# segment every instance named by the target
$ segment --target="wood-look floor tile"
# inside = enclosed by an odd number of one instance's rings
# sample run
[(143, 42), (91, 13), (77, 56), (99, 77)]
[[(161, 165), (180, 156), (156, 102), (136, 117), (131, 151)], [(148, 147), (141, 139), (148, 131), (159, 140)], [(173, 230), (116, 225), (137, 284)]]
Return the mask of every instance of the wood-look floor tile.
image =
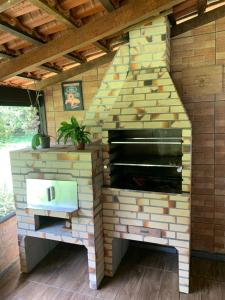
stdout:
[(83, 255), (83, 253), (80, 254), (82, 255), (74, 255), (72, 260), (67, 261), (50, 276), (46, 282), (48, 285), (66, 289), (69, 290), (76, 291), (80, 288), (81, 284), (85, 281), (88, 281), (88, 264), (87, 259), (88, 261), (87, 255)]
[(201, 299), (203, 300), (207, 299), (208, 300), (224, 300), (225, 298), (225, 284), (223, 283), (205, 279), (202, 285), (201, 294)]
[(89, 295), (97, 299), (102, 299), (113, 300), (120, 289), (123, 283), (124, 276), (126, 276), (125, 272), (128, 271), (126, 266), (121, 265), (118, 269), (114, 277), (105, 277), (102, 282), (99, 289), (97, 290), (93, 290), (89, 288), (89, 283), (88, 278), (84, 281), (79, 290), (80, 293)]
[(178, 282), (178, 274), (177, 274), (173, 272), (164, 271), (162, 275), (160, 288), (158, 298), (158, 300), (177, 300), (179, 299)]
[(160, 287), (164, 271), (160, 269), (150, 268), (146, 268), (144, 271), (143, 278), (141, 282), (141, 286), (139, 291), (135, 299), (138, 300), (147, 300), (145, 299), (157, 300), (158, 298)]
[(212, 262), (211, 271), (212, 275), (212, 279), (217, 281), (224, 282), (225, 284), (225, 262), (223, 261), (214, 261)]
[(0, 293), (1, 297), (6, 299), (11, 293), (19, 287), (20, 287), (24, 284), (25, 284), (27, 277), (25, 274), (21, 274), (19, 265), (17, 264), (18, 265), (14, 266), (13, 267), (9, 272), (5, 273), (3, 277), (0, 280)]
[(44, 285), (40, 286), (41, 285), (33, 282), (27, 281), (26, 282), (16, 289), (10, 296), (5, 299), (10, 300), (34, 300), (41, 299), (42, 295), (48, 288), (48, 287)]
[(191, 294), (178, 293), (177, 255), (162, 253), (146, 249), (134, 247), (130, 248), (127, 254), (122, 262), (113, 278), (105, 277), (99, 290), (90, 290), (87, 269), (87, 253), (85, 249), (79, 246), (68, 246), (65, 244), (55, 248), (35, 269), (32, 273), (27, 275), (20, 274), (18, 263), (8, 270), (9, 271), (0, 277), (0, 300), (171, 300), (225, 300), (225, 262), (209, 260), (193, 257), (191, 267)]
[[(42, 291), (43, 288), (43, 291), (39, 294), (35, 295), (35, 297), (34, 298), (29, 298), (32, 300), (67, 300), (71, 300), (73, 293), (68, 291), (67, 291), (52, 287), (49, 287), (43, 284), (40, 284), (39, 287)], [(33, 295), (31, 296), (33, 297)]]
[[(99, 299), (85, 294), (78, 293), (74, 293), (71, 298), (70, 300), (94, 300)], [(60, 300), (64, 300), (63, 298)]]
[(138, 296), (141, 288), (142, 288), (142, 282), (144, 274), (145, 268), (145, 267), (138, 265), (134, 265), (129, 268), (122, 274), (121, 279), (122, 285), (118, 293), (115, 298), (116, 300), (120, 300), (137, 299)]

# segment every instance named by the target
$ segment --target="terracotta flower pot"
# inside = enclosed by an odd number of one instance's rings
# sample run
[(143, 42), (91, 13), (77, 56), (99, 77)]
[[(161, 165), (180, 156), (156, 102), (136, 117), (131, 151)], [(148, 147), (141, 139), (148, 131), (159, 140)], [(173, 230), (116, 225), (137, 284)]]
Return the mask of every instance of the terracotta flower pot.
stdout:
[(78, 150), (84, 150), (85, 148), (85, 144), (83, 143), (77, 143), (76, 148)]

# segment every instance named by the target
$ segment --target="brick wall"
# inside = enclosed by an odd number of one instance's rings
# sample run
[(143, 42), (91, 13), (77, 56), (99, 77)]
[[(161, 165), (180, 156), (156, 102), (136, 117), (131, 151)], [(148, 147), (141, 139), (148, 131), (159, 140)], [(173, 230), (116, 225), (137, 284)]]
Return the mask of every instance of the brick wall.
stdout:
[(171, 44), (171, 71), (182, 100), (187, 110), (192, 123), (193, 142), (192, 173), (192, 249), (214, 252), (225, 253), (225, 171), (225, 144), (224, 140), (225, 136), (225, 104), (224, 81), (225, 45), (225, 18), (216, 21), (172, 39)]
[(48, 132), (52, 137), (56, 137), (56, 132), (59, 127), (61, 122), (70, 119), (73, 114), (78, 120), (82, 120), (84, 116), (85, 111), (89, 108), (90, 103), (96, 92), (106, 71), (108, 68), (109, 64), (106, 64), (94, 69), (69, 79), (69, 81), (78, 80), (82, 80), (83, 94), (84, 107), (84, 111), (80, 111), (72, 112), (64, 111), (63, 104), (62, 95), (61, 84), (57, 84), (53, 86), (49, 87), (45, 89), (45, 97), (47, 124), (48, 128)]

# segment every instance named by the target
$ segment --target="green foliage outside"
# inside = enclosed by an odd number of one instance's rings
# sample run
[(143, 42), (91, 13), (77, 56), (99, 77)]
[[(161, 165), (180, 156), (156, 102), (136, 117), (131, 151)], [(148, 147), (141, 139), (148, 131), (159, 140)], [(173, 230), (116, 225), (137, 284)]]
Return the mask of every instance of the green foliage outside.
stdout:
[(6, 214), (14, 211), (15, 210), (13, 196), (13, 192), (8, 189), (7, 185), (4, 185), (0, 187), (0, 217), (6, 215)]
[(10, 143), (12, 139), (18, 137), (31, 136), (37, 132), (37, 127), (39, 123), (39, 119), (37, 115), (37, 110), (33, 107), (18, 107), (0, 106), (0, 146), (6, 143)]
[(37, 131), (39, 123), (39, 119), (37, 115), (37, 110), (33, 107), (12, 107), (0, 106), (0, 164), (1, 168), (0, 175), (0, 218), (5, 215), (15, 210), (14, 203), (12, 185), (11, 170), (10, 166), (9, 151), (17, 149), (24, 148), (30, 145), (32, 137)]

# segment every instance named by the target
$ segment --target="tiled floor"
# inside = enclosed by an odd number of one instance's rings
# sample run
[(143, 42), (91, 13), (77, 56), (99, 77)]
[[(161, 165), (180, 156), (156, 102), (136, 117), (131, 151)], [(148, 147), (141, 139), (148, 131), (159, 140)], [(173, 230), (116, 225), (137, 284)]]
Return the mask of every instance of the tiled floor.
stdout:
[(128, 252), (120, 266), (114, 278), (105, 278), (100, 289), (96, 291), (89, 289), (88, 284), (87, 262), (86, 251), (84, 247), (65, 244), (60, 244), (30, 275), (19, 274), (19, 264), (15, 265), (10, 271), (0, 278), (0, 300), (17, 300), (91, 300), (95, 299), (116, 300), (170, 300), (174, 300), (178, 299), (187, 300), (225, 300), (225, 262), (219, 262), (196, 258), (192, 258), (192, 275), (191, 279), (192, 293), (188, 295), (178, 293), (177, 258), (175, 254), (169, 254), (133, 247), (129, 248)]

